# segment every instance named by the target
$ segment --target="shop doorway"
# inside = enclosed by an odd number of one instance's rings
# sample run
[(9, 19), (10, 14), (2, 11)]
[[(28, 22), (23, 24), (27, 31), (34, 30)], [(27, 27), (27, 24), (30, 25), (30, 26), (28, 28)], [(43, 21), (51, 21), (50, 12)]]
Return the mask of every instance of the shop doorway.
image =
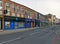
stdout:
[(34, 22), (31, 23), (33, 28), (34, 26), (35, 28), (35, 23)]

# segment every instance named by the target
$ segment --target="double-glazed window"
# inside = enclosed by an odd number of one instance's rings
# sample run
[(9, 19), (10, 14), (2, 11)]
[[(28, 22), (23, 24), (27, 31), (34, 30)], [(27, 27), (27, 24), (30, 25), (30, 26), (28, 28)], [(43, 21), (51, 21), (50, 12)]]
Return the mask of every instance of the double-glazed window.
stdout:
[(40, 19), (41, 16), (38, 12), (36, 16), (38, 20), (39, 19)]
[(8, 3), (6, 3), (6, 7), (10, 8), (10, 4)]
[(27, 18), (28, 16), (27, 10), (26, 9), (25, 14)]
[(37, 19), (39, 19), (39, 14), (37, 12)]
[(6, 3), (6, 8), (9, 12), (10, 10), (10, 3)]
[(17, 13), (20, 14), (20, 6), (17, 6)]
[(41, 15), (39, 13), (38, 18), (39, 20), (41, 16)]
[(30, 18), (30, 12), (26, 10), (26, 12), (25, 13), (27, 18)]
[(12, 7), (11, 12), (12, 10), (12, 16), (15, 16), (16, 9), (16, 5), (14, 4), (12, 4), (11, 9)]
[(2, 1), (0, 1), (0, 15), (2, 15)]
[(12, 7), (12, 12), (16, 12), (16, 5), (13, 4)]
[(28, 18), (30, 18), (30, 12), (28, 10)]
[(32, 18), (32, 13), (30, 11), (30, 18)]
[(19, 18), (20, 14), (20, 6), (17, 6), (17, 15)]
[(10, 3), (7, 2), (6, 4), (6, 8), (5, 9), (9, 12), (5, 15), (8, 15), (9, 17), (10, 13)]
[(25, 12), (23, 7), (22, 9), (21, 7), (21, 17), (24, 17)]
[(0, 9), (2, 9), (2, 1), (0, 1)]
[(36, 14), (36, 19), (38, 19), (38, 14), (36, 12), (35, 16)]

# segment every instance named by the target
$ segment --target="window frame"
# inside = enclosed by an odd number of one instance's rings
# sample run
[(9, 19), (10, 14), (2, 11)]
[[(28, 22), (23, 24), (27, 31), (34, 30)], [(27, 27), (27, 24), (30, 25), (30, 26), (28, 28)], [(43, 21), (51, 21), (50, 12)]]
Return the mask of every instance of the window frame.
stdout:
[(15, 6), (17, 5), (13, 4), (12, 5), (11, 9), (12, 7), (12, 13), (15, 13), (16, 11), (16, 7)]
[[(5, 3), (5, 8), (8, 12), (6, 15), (10, 16), (10, 3), (8, 2)], [(9, 6), (9, 7), (8, 8), (8, 6)]]
[(21, 7), (21, 17), (24, 17), (25, 11), (23, 7)]

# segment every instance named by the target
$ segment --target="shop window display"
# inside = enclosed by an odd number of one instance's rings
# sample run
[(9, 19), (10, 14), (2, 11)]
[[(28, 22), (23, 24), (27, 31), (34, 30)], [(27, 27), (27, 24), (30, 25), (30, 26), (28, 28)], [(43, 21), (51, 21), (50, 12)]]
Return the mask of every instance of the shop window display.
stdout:
[(6, 28), (10, 28), (10, 22), (5, 22), (5, 26)]

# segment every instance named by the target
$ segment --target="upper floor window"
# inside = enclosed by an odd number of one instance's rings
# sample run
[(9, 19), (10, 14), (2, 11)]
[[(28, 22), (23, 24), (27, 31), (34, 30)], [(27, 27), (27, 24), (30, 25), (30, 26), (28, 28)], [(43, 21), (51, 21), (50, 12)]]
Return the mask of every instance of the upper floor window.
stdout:
[(10, 10), (10, 4), (8, 3), (6, 3), (6, 8), (9, 12)]
[(24, 8), (21, 8), (21, 12), (24, 16)]
[(28, 10), (28, 18), (30, 18), (30, 12)]
[(12, 12), (16, 12), (16, 5), (12, 5)]
[(27, 11), (25, 13), (27, 18), (30, 18), (30, 14), (29, 11), (25, 10)]
[(2, 15), (2, 1), (0, 0), (0, 15)]
[(30, 11), (30, 18), (32, 18), (32, 13)]
[(39, 18), (41, 17), (39, 13), (36, 14), (37, 19), (41, 19)]
[(25, 12), (23, 7), (22, 9), (21, 7), (21, 17), (24, 17)]
[(41, 16), (39, 13), (39, 20)]
[(27, 10), (25, 11), (26, 17), (28, 17), (28, 15)]
[(2, 9), (2, 1), (0, 1), (0, 9)]
[(20, 6), (17, 6), (17, 13), (20, 14)]
[(6, 15), (10, 16), (10, 3), (6, 2), (5, 5), (5, 9), (9, 11), (8, 12)]

